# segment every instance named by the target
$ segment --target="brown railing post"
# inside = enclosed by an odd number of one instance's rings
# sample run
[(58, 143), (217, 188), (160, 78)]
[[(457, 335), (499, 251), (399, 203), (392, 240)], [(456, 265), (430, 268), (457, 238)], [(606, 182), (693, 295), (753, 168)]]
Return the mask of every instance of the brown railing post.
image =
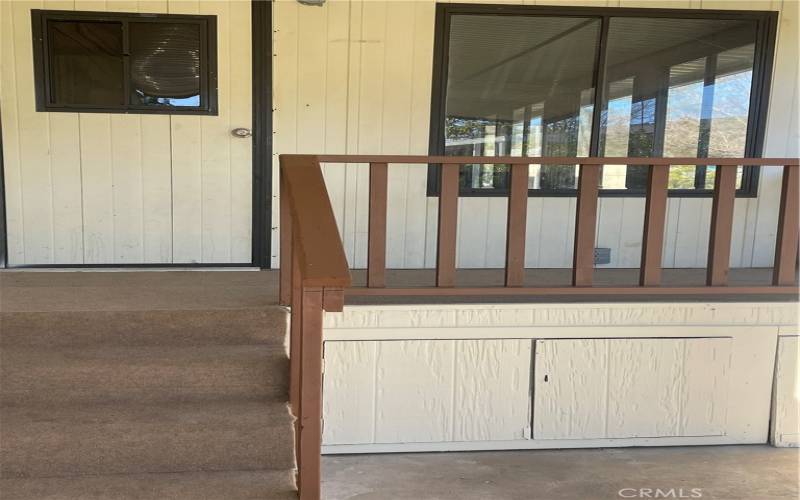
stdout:
[(600, 165), (581, 165), (579, 173), (576, 211), (572, 282), (573, 286), (587, 287), (592, 285), (594, 261), (594, 246), (596, 234), (596, 223)]
[(385, 287), (386, 256), (387, 194), (388, 174), (387, 163), (371, 163), (369, 173), (369, 203), (367, 283), (367, 287)]
[[(286, 265), (291, 271), (292, 281), (290, 291), (291, 314), (289, 347), (290, 357), (289, 399), (290, 407), (294, 410), (298, 410), (300, 406), (301, 364), (302, 343), (303, 339), (302, 335), (301, 322), (294, 319), (302, 317), (302, 284), (299, 260), (297, 255), (291, 255), (291, 262), (287, 262)], [(300, 414), (295, 411), (295, 415)]]
[(303, 340), (301, 360), (301, 386), (299, 420), (298, 472), (299, 480), (298, 489), (300, 500), (320, 500), (321, 474), (322, 383), (322, 344), (323, 292), (322, 288), (303, 288), (302, 292), (301, 333)]
[(781, 194), (773, 275), (773, 286), (786, 286), (795, 284), (798, 245), (798, 241), (800, 230), (800, 167), (784, 166), (783, 170)]
[(527, 207), (528, 199), (528, 180), (529, 176), (527, 164), (513, 164), (511, 168), (510, 183), (510, 190), (508, 200), (506, 248), (505, 286), (512, 287), (522, 286), (524, 282), (524, 275)]
[(292, 292), (292, 273), (293, 267), (292, 262), (293, 258), (292, 253), (292, 223), (290, 209), (290, 196), (286, 184), (285, 177), (281, 168), (280, 176), (279, 211), (280, 226), (279, 230), (280, 236), (279, 304), (286, 306), (290, 305)]
[(667, 205), (669, 165), (651, 165), (648, 174), (647, 188), (643, 235), (642, 252), (640, 267), (640, 278), (639, 282), (641, 286), (658, 286), (661, 280), (663, 239)]
[(456, 249), (457, 223), (457, 206), (459, 190), (459, 164), (441, 164), (441, 177), (439, 199), (437, 256), (436, 283), (437, 287), (453, 287), (455, 283)]
[(737, 166), (733, 165), (717, 165), (716, 169), (711, 218), (706, 285), (711, 286), (722, 286), (727, 284), (729, 271), (733, 216), (734, 210)]

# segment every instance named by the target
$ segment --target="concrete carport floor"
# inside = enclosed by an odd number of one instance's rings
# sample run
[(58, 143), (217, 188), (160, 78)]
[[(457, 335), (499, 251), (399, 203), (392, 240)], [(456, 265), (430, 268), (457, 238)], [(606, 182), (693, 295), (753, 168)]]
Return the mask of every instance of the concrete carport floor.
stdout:
[(795, 499), (799, 498), (800, 450), (759, 445), (719, 446), (472, 452), (324, 456), (323, 461), (323, 499), (331, 500), (616, 500), (627, 498), (694, 498), (727, 500), (742, 499), (752, 500)]

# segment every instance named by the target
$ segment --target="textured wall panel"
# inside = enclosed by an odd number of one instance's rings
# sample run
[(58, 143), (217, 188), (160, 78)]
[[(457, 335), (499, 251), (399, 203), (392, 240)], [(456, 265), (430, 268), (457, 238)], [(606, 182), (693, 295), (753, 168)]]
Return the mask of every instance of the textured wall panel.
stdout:
[(724, 435), (732, 339), (728, 338), (677, 339), (565, 339), (536, 341), (534, 400), (534, 439), (584, 439)]
[(779, 336), (775, 377), (772, 418), (773, 422), (771, 441), (773, 445), (778, 446), (796, 447), (800, 446), (800, 337), (796, 336)]
[(502, 440), (523, 439), (528, 436), (531, 340), (476, 340), (360, 342), (325, 342), (324, 427), (323, 443), (327, 445), (344, 444)]
[(378, 342), (326, 342), (324, 351), (325, 365), (323, 384), (323, 410), (324, 418), (323, 441), (327, 444), (346, 444), (369, 443), (374, 442), (375, 420), (375, 394), (376, 366)]

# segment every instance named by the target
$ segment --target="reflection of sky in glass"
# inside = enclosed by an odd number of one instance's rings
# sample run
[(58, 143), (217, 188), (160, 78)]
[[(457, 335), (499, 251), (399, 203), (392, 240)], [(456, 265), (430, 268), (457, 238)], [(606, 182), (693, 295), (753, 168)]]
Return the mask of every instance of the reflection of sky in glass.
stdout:
[(185, 98), (158, 98), (158, 103), (164, 105), (176, 107), (200, 107), (200, 95), (196, 95)]

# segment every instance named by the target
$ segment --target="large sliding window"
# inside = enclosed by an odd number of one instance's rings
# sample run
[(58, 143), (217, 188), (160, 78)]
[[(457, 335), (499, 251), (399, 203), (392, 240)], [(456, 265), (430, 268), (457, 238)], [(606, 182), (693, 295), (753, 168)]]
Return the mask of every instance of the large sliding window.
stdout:
[[(454, 156), (665, 157), (760, 157), (776, 19), (775, 13), (634, 9), (550, 8), (460, 5), (438, 5), (437, 30), (430, 154)], [(528, 170), (530, 195), (573, 195), (577, 180), (577, 165), (531, 165)], [(496, 164), (463, 166), (460, 177), (462, 195), (504, 195), (508, 188), (508, 165)], [(604, 165), (600, 186), (606, 195), (643, 195), (647, 172), (644, 166)], [(683, 164), (670, 168), (670, 195), (710, 195), (715, 168)], [(739, 195), (756, 195), (758, 167), (742, 166), (736, 183)], [(435, 167), (429, 174), (429, 194), (439, 191)]]

